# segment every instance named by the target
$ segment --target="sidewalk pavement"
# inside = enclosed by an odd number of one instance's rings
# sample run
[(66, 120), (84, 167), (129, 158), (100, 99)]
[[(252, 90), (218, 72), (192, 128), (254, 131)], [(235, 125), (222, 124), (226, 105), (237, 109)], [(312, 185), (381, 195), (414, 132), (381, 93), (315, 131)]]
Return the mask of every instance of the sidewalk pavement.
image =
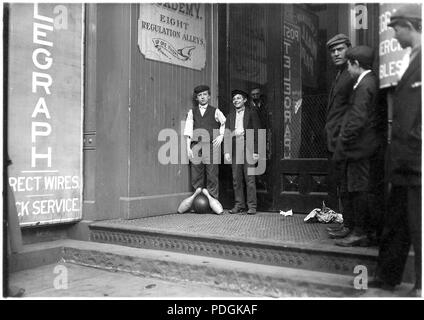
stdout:
[(154, 298), (158, 297), (199, 298), (205, 297), (232, 298), (254, 297), (253, 295), (241, 294), (236, 292), (226, 291), (200, 284), (188, 283), (182, 281), (176, 282), (167, 281), (150, 277), (142, 277), (120, 272), (112, 272), (94, 268), (67, 263), (61, 263), (47, 265), (40, 267), (12, 273), (9, 280), (11, 285), (26, 289), (23, 298), (60, 298), (83, 297), (101, 298), (114, 297)]

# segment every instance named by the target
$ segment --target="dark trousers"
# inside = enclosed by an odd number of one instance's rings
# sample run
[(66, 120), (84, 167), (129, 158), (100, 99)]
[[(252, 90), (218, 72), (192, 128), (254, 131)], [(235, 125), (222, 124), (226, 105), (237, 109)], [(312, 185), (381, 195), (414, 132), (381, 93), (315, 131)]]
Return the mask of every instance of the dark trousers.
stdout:
[(337, 212), (341, 212), (343, 208), (342, 208), (340, 196), (340, 184), (341, 184), (340, 180), (341, 176), (340, 171), (340, 162), (333, 160), (333, 153), (328, 152), (327, 157), (328, 155), (328, 179), (327, 177), (328, 185), (328, 195), (326, 205), (331, 208)]
[(359, 235), (367, 234), (371, 235), (373, 230), (370, 221), (370, 215), (368, 193), (366, 192), (349, 192), (345, 193), (342, 193), (342, 202), (344, 207), (344, 211), (343, 215), (345, 227), (349, 228)]
[(195, 190), (200, 187), (201, 188), (206, 188), (212, 197), (218, 200), (219, 192), (219, 184), (218, 180), (219, 176), (219, 170), (217, 157), (219, 156), (219, 153), (211, 148), (205, 149), (210, 152), (204, 152), (202, 155), (202, 149), (193, 147), (192, 150), (197, 153), (196, 156), (196, 161), (191, 161), (191, 181), (193, 189)]
[(341, 199), (343, 207), (343, 216), (345, 226), (351, 229), (357, 234), (368, 234), (372, 232), (371, 229), (369, 203), (370, 171), (370, 160), (366, 159), (362, 159), (360, 160), (350, 160), (340, 163), (341, 181), (340, 189), (341, 193)]
[(421, 289), (421, 186), (393, 186), (389, 197), (387, 213), (384, 220), (384, 226), (380, 243), (377, 270), (377, 278), (391, 285), (397, 285), (401, 283), (404, 269), (411, 243), (413, 246), (415, 257), (415, 287)]
[(250, 209), (257, 209), (257, 203), (255, 175), (248, 175), (247, 169), (254, 166), (247, 163), (239, 164), (233, 163), (232, 166), (233, 184), (235, 200), (234, 208), (246, 208), (245, 202), (245, 190), (246, 188), (247, 206)]
[(385, 196), (386, 186), (384, 178), (385, 170), (385, 163), (383, 150), (380, 150), (376, 155), (376, 156), (370, 159), (370, 184), (368, 196), (369, 205), (370, 219), (369, 224), (371, 232), (377, 241), (381, 238), (381, 234), (383, 229), (383, 224), (386, 207), (385, 202)]

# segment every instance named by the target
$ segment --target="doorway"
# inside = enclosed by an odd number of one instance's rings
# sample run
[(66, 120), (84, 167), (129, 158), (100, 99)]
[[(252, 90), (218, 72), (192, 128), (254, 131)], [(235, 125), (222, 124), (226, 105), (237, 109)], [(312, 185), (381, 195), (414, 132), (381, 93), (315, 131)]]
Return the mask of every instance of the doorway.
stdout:
[[(238, 88), (249, 92), (255, 88), (260, 88), (266, 109), (267, 117), (266, 159), (267, 167), (265, 174), (257, 177), (258, 210), (267, 211), (292, 210), (299, 213), (308, 213), (314, 208), (322, 206), (322, 201), (332, 208), (338, 209), (335, 199), (328, 199), (327, 191), (330, 183), (327, 178), (328, 164), (323, 133), (328, 93), (334, 72), (325, 45), (328, 38), (340, 32), (338, 18), (344, 8), (339, 4), (221, 4), (219, 8), (219, 106), (226, 116), (232, 108), (231, 90)], [(231, 169), (231, 165), (221, 165), (220, 176), (221, 200), (225, 207), (231, 208), (233, 202), (233, 195)]]

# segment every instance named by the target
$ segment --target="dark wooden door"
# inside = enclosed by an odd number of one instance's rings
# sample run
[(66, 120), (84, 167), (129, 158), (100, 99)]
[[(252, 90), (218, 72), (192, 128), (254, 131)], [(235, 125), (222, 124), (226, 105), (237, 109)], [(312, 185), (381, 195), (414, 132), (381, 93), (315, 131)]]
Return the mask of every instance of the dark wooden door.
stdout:
[(276, 100), (275, 104), (280, 106), (275, 112), (273, 127), (275, 133), (273, 137), (274, 142), (273, 175), (273, 209), (303, 213), (308, 213), (313, 209), (322, 206), (323, 202), (333, 209), (338, 210), (337, 201), (329, 198), (328, 191), (330, 184), (328, 177), (328, 164), (324, 131), (328, 86), (331, 69), (328, 64), (327, 50), (325, 46), (327, 35), (335, 32), (323, 24), (323, 17), (331, 16), (330, 11), (334, 11), (334, 7), (306, 5), (284, 5), (281, 12), (277, 13), (281, 16), (281, 33), (273, 33), (273, 42), (280, 43), (281, 54), (274, 59), (274, 83), (279, 84), (274, 88)]

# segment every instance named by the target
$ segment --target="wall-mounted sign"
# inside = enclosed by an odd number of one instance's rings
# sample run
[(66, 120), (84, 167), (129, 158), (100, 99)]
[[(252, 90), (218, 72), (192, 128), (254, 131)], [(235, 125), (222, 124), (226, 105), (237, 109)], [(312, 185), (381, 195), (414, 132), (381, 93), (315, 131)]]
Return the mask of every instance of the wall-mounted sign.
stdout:
[(297, 158), (299, 154), (301, 138), (301, 128), (302, 114), (301, 110), (302, 100), (302, 89), (301, 66), (300, 54), (301, 50), (301, 31), (299, 26), (283, 21), (283, 80), (283, 113), (284, 125), (283, 150), (282, 154), (284, 159), (290, 159)]
[(165, 3), (161, 4), (140, 4), (140, 14), (138, 22), (138, 44), (142, 54), (148, 59), (165, 62), (198, 70), (204, 69), (206, 60), (205, 15), (205, 4), (195, 3)]
[(19, 219), (22, 226), (67, 222), (82, 219), (82, 104), (83, 92), (82, 88), (83, 30), (83, 6), (79, 4), (11, 4), (9, 13), (8, 60), (8, 153), (12, 163), (8, 170), (10, 186), (14, 192)]
[(400, 74), (405, 71), (408, 64), (409, 50), (401, 48), (398, 42), (394, 37), (394, 30), (387, 25), (390, 21), (391, 14), (403, 4), (392, 4), (380, 4), (379, 29), (379, 70), (380, 88), (384, 88), (396, 85), (399, 80)]

